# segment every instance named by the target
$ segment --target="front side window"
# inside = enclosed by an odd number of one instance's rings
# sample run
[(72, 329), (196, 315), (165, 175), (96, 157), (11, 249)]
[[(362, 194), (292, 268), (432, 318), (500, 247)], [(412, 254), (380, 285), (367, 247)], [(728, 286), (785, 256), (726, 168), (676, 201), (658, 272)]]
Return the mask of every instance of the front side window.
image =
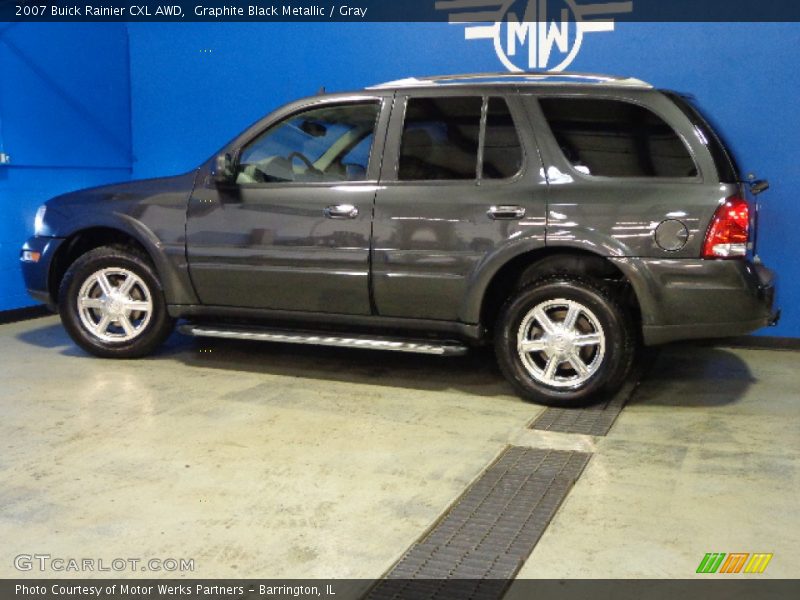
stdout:
[(366, 179), (380, 105), (376, 102), (328, 106), (308, 110), (292, 116), (272, 127), (246, 146), (240, 154), (237, 176), (237, 184), (285, 183), (290, 182), (337, 182), (362, 181)]
[(698, 175), (696, 166), (685, 144), (671, 126), (650, 110), (629, 102), (606, 99), (553, 97), (540, 99), (540, 103), (553, 134), (565, 157), (577, 171), (594, 176), (625, 178), (659, 177), (664, 178), (692, 178)]

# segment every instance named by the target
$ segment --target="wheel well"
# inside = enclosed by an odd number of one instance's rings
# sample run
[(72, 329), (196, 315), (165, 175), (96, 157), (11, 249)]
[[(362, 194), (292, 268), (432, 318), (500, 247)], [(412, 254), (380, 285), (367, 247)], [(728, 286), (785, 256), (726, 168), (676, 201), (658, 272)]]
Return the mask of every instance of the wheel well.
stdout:
[(606, 258), (592, 253), (575, 249), (562, 249), (549, 248), (525, 253), (512, 259), (497, 272), (492, 279), (484, 296), (481, 309), (481, 324), (491, 332), (502, 307), (509, 296), (516, 290), (544, 276), (560, 274), (589, 277), (614, 290), (629, 309), (637, 323), (641, 323), (640, 307), (634, 291), (629, 281), (618, 267)]
[(69, 267), (82, 255), (96, 248), (104, 246), (113, 246), (136, 251), (151, 262), (153, 261), (145, 248), (137, 239), (125, 232), (111, 228), (99, 227), (82, 230), (72, 235), (62, 244), (53, 260), (49, 276), (49, 288), (53, 301), (57, 304), (60, 284)]

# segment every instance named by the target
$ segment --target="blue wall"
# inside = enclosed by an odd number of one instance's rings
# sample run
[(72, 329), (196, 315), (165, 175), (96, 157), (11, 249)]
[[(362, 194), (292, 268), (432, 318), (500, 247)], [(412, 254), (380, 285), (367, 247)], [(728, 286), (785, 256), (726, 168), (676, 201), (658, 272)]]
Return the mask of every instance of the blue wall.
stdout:
[[(132, 175), (138, 178), (181, 172), (190, 169), (255, 120), (287, 101), (316, 92), (323, 84), (330, 91), (352, 89), (379, 82), (413, 75), (502, 69), (489, 40), (465, 41), (463, 26), (443, 24), (247, 24), (219, 23), (149, 24), (128, 24), (133, 162)], [(660, 24), (620, 23), (614, 32), (587, 35), (581, 51), (569, 70), (627, 74), (645, 79), (658, 86), (692, 92), (711, 113), (734, 147), (746, 171), (753, 171), (772, 180), (772, 189), (764, 195), (758, 248), (766, 262), (781, 272), (784, 319), (779, 328), (764, 332), (773, 335), (800, 336), (800, 313), (792, 308), (800, 304), (800, 264), (792, 253), (794, 224), (800, 221), (800, 204), (794, 199), (800, 186), (800, 169), (795, 148), (800, 137), (800, 116), (795, 99), (800, 91), (800, 24)], [(3, 196), (1, 239), (18, 234), (17, 227), (28, 223), (38, 201), (8, 200)], [(102, 24), (80, 34), (92, 44), (96, 39), (124, 50), (125, 35)], [(95, 87), (103, 83), (118, 89), (117, 78), (127, 74), (127, 65), (94, 71)], [(8, 206), (32, 207), (12, 224)], [(41, 25), (25, 25), (28, 35), (49, 35)], [(7, 258), (0, 259), (0, 282), (6, 287)], [(128, 167), (122, 156), (111, 153), (114, 167)], [(0, 91), (0, 116), (5, 120), (5, 92)], [(64, 41), (72, 53), (85, 52), (77, 45)], [(12, 172), (0, 166), (0, 195), (3, 191), (3, 172)], [(6, 152), (16, 154), (6, 141)], [(0, 61), (4, 54), (0, 36)]]
[(38, 206), (52, 196), (70, 190), (129, 178), (131, 170), (130, 104), (127, 38), (125, 25), (102, 25), (25, 24), (0, 24), (0, 151), (8, 153), (13, 161), (10, 165), (0, 165), (0, 311), (35, 304), (25, 293), (19, 266), (19, 251), (22, 244), (32, 233), (34, 217)]

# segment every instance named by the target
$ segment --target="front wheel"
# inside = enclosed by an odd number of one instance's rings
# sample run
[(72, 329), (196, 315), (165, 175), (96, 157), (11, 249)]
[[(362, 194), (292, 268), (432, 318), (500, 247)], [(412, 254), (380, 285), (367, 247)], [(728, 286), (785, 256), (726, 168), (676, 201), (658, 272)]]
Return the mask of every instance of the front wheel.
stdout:
[(134, 358), (147, 355), (165, 340), (172, 330), (175, 321), (169, 317), (162, 289), (153, 268), (145, 257), (131, 250), (114, 247), (101, 247), (88, 252), (76, 260), (66, 273), (59, 291), (59, 310), (64, 326), (74, 341), (86, 351), (103, 358)]
[(560, 406), (581, 406), (601, 399), (601, 394), (615, 391), (620, 386), (631, 366), (635, 345), (633, 328), (626, 311), (607, 290), (587, 279), (563, 275), (538, 281), (521, 290), (508, 301), (502, 310), (495, 335), (495, 349), (501, 370), (522, 397), (542, 404)]

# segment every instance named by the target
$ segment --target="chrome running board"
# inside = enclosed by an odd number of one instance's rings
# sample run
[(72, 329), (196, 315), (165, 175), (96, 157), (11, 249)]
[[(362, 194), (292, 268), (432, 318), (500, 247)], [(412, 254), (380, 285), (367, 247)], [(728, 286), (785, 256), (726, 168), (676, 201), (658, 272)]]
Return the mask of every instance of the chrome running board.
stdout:
[(356, 348), (447, 356), (465, 355), (469, 347), (456, 341), (444, 341), (395, 338), (367, 335), (341, 335), (324, 332), (296, 331), (276, 329), (258, 328), (227, 327), (206, 325), (184, 324), (178, 328), (181, 333), (198, 337), (209, 337), (227, 339), (235, 339), (339, 347)]

